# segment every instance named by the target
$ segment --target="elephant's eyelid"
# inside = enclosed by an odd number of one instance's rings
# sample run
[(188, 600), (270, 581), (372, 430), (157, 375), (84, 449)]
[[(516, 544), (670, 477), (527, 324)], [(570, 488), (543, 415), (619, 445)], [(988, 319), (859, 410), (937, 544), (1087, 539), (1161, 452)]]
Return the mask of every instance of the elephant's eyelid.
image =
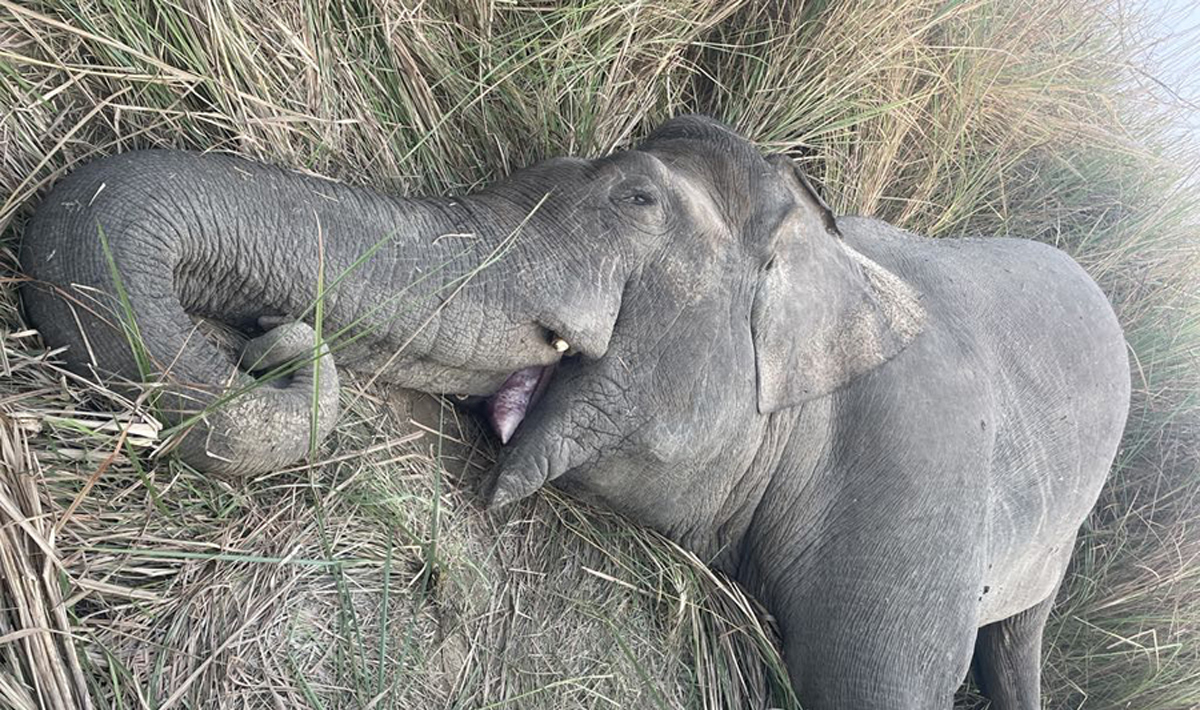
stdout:
[(640, 206), (650, 206), (656, 204), (657, 200), (649, 193), (641, 191), (635, 191), (616, 198), (618, 201)]

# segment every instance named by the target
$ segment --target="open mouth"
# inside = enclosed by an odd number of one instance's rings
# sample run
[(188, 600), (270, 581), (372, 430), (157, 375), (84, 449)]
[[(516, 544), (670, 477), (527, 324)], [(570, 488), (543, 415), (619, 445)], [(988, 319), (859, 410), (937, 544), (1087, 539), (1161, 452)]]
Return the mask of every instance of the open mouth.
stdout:
[(487, 398), (484, 406), (487, 420), (503, 445), (507, 444), (522, 421), (544, 392), (549, 381), (552, 377), (556, 364), (545, 366), (535, 366), (516, 371), (509, 377), (497, 392)]

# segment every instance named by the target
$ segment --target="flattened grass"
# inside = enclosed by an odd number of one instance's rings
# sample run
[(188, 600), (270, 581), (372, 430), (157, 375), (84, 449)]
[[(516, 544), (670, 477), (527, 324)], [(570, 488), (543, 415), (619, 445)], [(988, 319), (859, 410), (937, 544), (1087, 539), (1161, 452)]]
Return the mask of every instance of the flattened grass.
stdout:
[[(498, 519), (481, 512), (471, 493), (491, 455), (452, 409), (443, 409), (439, 436), (410, 423), (410, 401), (372, 386), (353, 396), (332, 440), (306, 465), (249, 481), (214, 480), (148, 454), (162, 435), (151, 414), (113, 392), (58, 369), (17, 313), (15, 244), (38, 194), (75, 165), (102, 154), (155, 145), (225, 150), (399, 192), (450, 192), (470, 189), (544, 156), (613, 151), (672, 114), (701, 110), (730, 122), (764, 146), (799, 158), (838, 211), (874, 214), (932, 236), (1011, 235), (1041, 239), (1070, 251), (1102, 283), (1125, 323), (1135, 375), (1135, 404), (1117, 468), (1086, 528), (1049, 631), (1045, 679), (1049, 707), (1189, 708), (1200, 705), (1200, 508), (1200, 320), (1195, 147), (1169, 127), (1182, 105), (1163, 92), (1142, 62), (1145, 23), (1125, 5), (1094, 0), (822, 3), (685, 0), (411, 4), (392, 0), (177, 3), (158, 0), (0, 1), (0, 341), (0, 699), (16, 707), (233, 707), (793, 707), (762, 616), (740, 592), (664, 540), (549, 492)], [(980, 703), (964, 691), (961, 707)]]

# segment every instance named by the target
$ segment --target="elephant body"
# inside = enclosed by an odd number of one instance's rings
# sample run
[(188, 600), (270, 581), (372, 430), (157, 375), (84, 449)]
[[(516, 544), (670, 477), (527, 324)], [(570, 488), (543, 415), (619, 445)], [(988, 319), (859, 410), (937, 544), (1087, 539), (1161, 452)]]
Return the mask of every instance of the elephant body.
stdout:
[(1122, 332), (1104, 296), (1087, 275), (1063, 253), (1043, 244), (1015, 239), (924, 239), (871, 219), (843, 218), (837, 223), (847, 245), (913, 286), (927, 315), (923, 330), (902, 353), (836, 391), (769, 418), (762, 457), (773, 462), (761, 485), (761, 500), (741, 535), (739, 560), (729, 569), (776, 612), (786, 643), (785, 656), (806, 708), (947, 708), (974, 655), (978, 680), (997, 708), (1041, 708), (1038, 692), (1042, 624), (1073, 551), (1076, 532), (1096, 500), (1120, 442), (1129, 398), (1129, 375)]
[[(558, 158), (521, 170), (480, 192), (456, 198), (398, 199), (227, 157), (150, 151), (95, 162), (56, 185), (28, 227), (20, 258), (32, 279), (22, 290), (30, 318), (75, 370), (159, 382), (160, 404), (178, 420), (203, 415), (181, 452), (193, 466), (239, 473), (269, 470), (299, 457), (336, 414), (336, 375), (329, 358), (418, 389), (496, 394), (490, 410), (506, 443), (488, 503), (501, 507), (550, 482), (669, 535), (745, 585), (779, 620), (787, 666), (805, 710), (948, 708), (972, 661), (979, 684), (998, 710), (1040, 708), (1040, 636), (1081, 524), (1097, 497), (1118, 448), (1129, 403), (1130, 377), (1121, 327), (1100, 289), (1073, 260), (1051, 247), (1017, 239), (925, 239), (868, 218), (836, 218), (788, 157), (762, 155), (750, 142), (715, 120), (686, 115), (663, 124), (635, 149), (592, 160)], [(196, 318), (211, 318), (251, 336), (238, 364), (196, 330)], [(278, 382), (256, 385), (248, 373), (294, 359), (310, 341), (308, 364)], [(325, 345), (313, 333), (320, 298)], [(319, 428), (310, 430), (313, 401), (320, 402)]]
[(785, 662), (805, 710), (892, 708), (949, 708), (970, 667), (997, 710), (1039, 709), (1041, 631), (1071, 555), (1077, 532), (1096, 500), (1117, 451), (1129, 404), (1130, 376), (1122, 329), (1101, 290), (1066, 253), (1021, 239), (927, 239), (869, 218), (836, 217), (783, 156), (762, 157), (747, 141), (713, 120), (685, 116), (662, 126), (638, 147), (667, 167), (655, 195), (671, 231), (633, 267), (607, 353), (602, 358), (565, 360), (501, 459), (491, 500), (495, 506), (519, 498), (547, 481), (668, 534), (742, 583), (779, 620)]

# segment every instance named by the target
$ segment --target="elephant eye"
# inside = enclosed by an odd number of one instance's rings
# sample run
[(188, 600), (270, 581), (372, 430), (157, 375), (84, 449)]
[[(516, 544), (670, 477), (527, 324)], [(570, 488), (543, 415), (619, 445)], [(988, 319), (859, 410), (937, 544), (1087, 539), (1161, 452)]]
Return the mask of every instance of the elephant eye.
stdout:
[(653, 196), (645, 192), (635, 191), (620, 197), (619, 201), (638, 206), (650, 206), (657, 203)]

